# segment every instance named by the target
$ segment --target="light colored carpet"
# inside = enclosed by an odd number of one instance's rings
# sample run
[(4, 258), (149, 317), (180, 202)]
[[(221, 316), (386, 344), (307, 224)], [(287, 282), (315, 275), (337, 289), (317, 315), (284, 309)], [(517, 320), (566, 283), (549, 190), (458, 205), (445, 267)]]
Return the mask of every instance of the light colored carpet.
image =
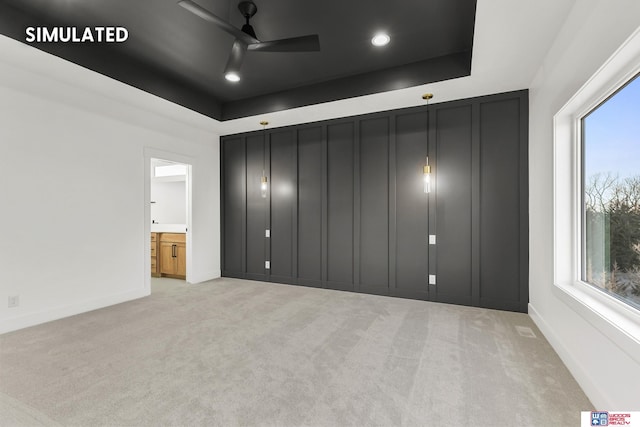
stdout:
[[(0, 336), (0, 425), (139, 426), (564, 426), (579, 425), (580, 410), (592, 410), (592, 405), (527, 315), (515, 313), (285, 285), (222, 278), (196, 286), (172, 279), (154, 279), (152, 296)], [(537, 338), (520, 336), (515, 326), (531, 327)]]

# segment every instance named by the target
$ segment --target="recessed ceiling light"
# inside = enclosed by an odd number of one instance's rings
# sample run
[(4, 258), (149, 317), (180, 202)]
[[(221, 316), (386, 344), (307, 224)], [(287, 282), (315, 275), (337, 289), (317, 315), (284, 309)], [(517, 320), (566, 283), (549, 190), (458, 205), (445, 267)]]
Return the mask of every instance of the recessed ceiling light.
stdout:
[(378, 33), (372, 38), (371, 43), (375, 46), (383, 46), (387, 45), (390, 41), (390, 37), (385, 33)]
[(229, 72), (225, 74), (225, 78), (229, 81), (233, 82), (237, 82), (240, 81), (240, 76), (235, 72)]

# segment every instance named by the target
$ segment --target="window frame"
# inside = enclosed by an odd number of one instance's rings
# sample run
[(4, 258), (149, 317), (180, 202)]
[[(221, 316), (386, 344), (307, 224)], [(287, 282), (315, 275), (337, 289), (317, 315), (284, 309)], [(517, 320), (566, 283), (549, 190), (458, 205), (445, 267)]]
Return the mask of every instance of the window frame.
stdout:
[(583, 259), (585, 249), (583, 240), (584, 220), (584, 210), (583, 171), (584, 157), (582, 136), (583, 132), (582, 119), (622, 88), (640, 72), (640, 27), (626, 41), (553, 117), (553, 200), (554, 280), (553, 293), (625, 351), (640, 364), (640, 310), (582, 280)]
[(602, 288), (586, 280), (587, 272), (587, 251), (586, 198), (585, 189), (586, 183), (585, 164), (587, 157), (584, 137), (585, 127), (585, 119), (590, 115), (596, 111), (619, 93), (625, 89), (632, 81), (637, 80), (640, 82), (640, 72), (638, 72), (607, 96), (599, 103), (585, 114), (578, 118), (579, 122), (580, 165), (581, 195), (580, 210), (581, 208), (581, 225), (580, 230), (581, 234), (580, 259), (580, 274), (579, 279), (584, 283), (591, 285), (601, 292), (611, 296), (629, 306), (640, 313), (640, 305), (632, 302), (626, 302), (622, 296)]

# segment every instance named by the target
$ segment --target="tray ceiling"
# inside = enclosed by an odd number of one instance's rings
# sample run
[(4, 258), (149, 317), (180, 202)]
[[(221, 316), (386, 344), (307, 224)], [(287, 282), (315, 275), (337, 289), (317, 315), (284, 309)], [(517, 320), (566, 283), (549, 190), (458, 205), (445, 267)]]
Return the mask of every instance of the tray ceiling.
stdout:
[[(225, 120), (413, 86), (470, 75), (476, 0), (335, 1), (309, 2), (290, 0), (254, 0), (259, 11), (250, 21), (260, 39), (268, 40), (316, 34), (320, 37), (321, 52), (307, 53), (282, 53), (248, 52), (242, 65), (242, 80), (235, 84), (224, 79), (223, 72), (235, 38), (177, 5), (177, 0), (97, 0), (89, 1), (67, 0), (4, 0), (0, 6), (0, 32), (17, 40), (219, 120)], [(26, 43), (26, 27), (68, 27), (122, 26), (128, 30), (129, 36), (125, 43)], [(245, 21), (237, 9), (237, 0), (197, 0), (198, 4), (240, 28)], [(386, 47), (378, 48), (371, 45), (371, 38), (377, 31), (386, 31), (392, 39)]]

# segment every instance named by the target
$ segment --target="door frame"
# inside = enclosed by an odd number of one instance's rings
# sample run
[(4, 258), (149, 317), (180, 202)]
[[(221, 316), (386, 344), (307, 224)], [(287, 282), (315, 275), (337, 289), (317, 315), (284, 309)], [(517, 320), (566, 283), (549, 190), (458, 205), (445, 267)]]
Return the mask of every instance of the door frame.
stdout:
[(150, 196), (151, 176), (151, 160), (155, 158), (183, 164), (187, 165), (185, 182), (186, 184), (186, 245), (186, 282), (191, 283), (190, 279), (193, 273), (192, 229), (193, 203), (193, 167), (195, 159), (191, 157), (176, 153), (157, 149), (149, 147), (144, 147), (143, 153), (144, 171), (144, 203), (143, 207), (144, 211), (144, 235), (142, 236), (144, 244), (144, 289), (149, 295), (151, 291), (151, 245), (150, 241), (151, 225), (151, 217), (150, 208), (151, 200)]

